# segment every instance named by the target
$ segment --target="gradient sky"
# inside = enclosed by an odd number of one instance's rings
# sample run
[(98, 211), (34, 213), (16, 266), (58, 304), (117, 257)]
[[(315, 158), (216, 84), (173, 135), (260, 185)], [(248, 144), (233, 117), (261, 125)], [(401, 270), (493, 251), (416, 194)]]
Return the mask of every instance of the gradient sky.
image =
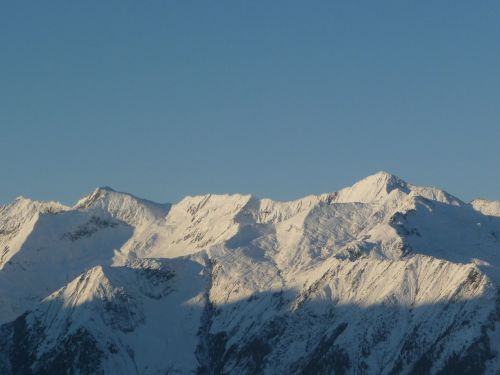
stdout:
[(7, 203), (19, 195), (73, 204), (78, 198), (103, 185), (157, 201), (178, 201), (182, 196), (212, 192), (243, 192), (282, 200), (337, 190), (379, 170), (386, 170), (416, 184), (439, 186), (467, 201), (475, 197), (500, 199), (500, 2), (494, 1), (145, 1), (3, 1), (0, 14), (0, 203)]

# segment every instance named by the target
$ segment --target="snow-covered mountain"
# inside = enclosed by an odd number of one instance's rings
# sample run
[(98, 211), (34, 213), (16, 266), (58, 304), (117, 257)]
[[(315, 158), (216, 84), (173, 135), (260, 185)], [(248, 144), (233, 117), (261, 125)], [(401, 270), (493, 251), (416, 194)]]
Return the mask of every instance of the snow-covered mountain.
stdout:
[(22, 198), (0, 209), (0, 374), (445, 374), (500, 374), (500, 202), (477, 200), (467, 203), (439, 189), (414, 185), (382, 171), (340, 191), (283, 203), (247, 195), (211, 195), (188, 197), (176, 204), (159, 204), (102, 187), (80, 200), (74, 207)]

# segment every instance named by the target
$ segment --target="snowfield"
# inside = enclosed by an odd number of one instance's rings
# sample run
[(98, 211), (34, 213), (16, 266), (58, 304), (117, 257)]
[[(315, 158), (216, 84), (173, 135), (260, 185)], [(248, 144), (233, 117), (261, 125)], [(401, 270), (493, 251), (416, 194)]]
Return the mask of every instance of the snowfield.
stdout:
[(282, 203), (249, 195), (210, 195), (187, 197), (176, 204), (159, 204), (102, 187), (80, 200), (74, 207), (22, 198), (0, 208), (0, 374), (446, 374), (500, 374), (500, 201), (475, 200), (468, 204), (438, 188), (414, 186), (389, 173), (379, 172), (339, 191)]

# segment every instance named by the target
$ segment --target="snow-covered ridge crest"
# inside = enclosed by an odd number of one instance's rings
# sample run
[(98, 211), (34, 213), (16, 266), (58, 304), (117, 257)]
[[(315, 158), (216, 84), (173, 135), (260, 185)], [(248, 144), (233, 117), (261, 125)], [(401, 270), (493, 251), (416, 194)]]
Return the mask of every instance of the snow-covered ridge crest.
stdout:
[(448, 204), (459, 205), (464, 203), (461, 200), (440, 189), (432, 187), (422, 187), (411, 184), (396, 176), (386, 172), (380, 171), (361, 180), (350, 187), (345, 188), (336, 193), (335, 202), (351, 202), (374, 203), (380, 202), (384, 200), (396, 190), (404, 195), (411, 194), (415, 196), (421, 196), (431, 200), (440, 201)]
[(165, 217), (170, 208), (171, 204), (161, 204), (139, 198), (127, 193), (118, 192), (109, 187), (102, 187), (95, 190), (95, 191), (79, 200), (73, 208), (77, 210), (101, 211), (109, 213), (114, 217), (131, 225), (135, 226), (139, 226)]

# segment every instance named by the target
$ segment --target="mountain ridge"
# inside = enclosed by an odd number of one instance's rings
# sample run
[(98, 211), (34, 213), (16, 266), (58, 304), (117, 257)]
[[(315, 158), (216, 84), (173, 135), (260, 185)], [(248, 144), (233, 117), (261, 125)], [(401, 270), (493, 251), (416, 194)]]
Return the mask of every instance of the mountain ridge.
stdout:
[[(359, 180), (349, 187), (339, 189), (338, 191), (309, 195), (302, 197), (286, 200), (277, 199), (265, 197), (259, 197), (253, 194), (239, 194), (242, 195), (251, 195), (251, 196), (261, 200), (270, 200), (279, 203), (286, 203), (292, 202), (313, 196), (318, 197), (331, 195), (350, 188), (356, 185), (370, 180), (374, 178), (386, 178), (393, 181), (395, 187), (399, 184), (413, 186), (419, 188), (416, 185), (410, 184), (397, 175), (381, 170)], [(126, 192), (117, 190), (109, 186), (98, 186), (91, 192), (80, 197), (74, 205), (68, 205), (52, 200), (44, 200), (32, 199), (28, 197), (20, 196), (16, 197), (13, 202), (2, 204), (0, 207), (4, 207), (18, 200), (24, 199), (39, 203), (50, 202), (69, 208), (74, 208), (87, 199), (96, 193), (112, 193), (123, 194), (139, 200), (152, 203), (158, 205), (170, 205), (177, 204), (173, 202), (165, 203), (160, 203), (144, 198), (140, 198), (133, 194)], [(187, 195), (177, 202), (178, 203), (184, 199), (189, 198), (203, 197), (208, 195), (219, 196), (226, 196), (237, 195), (240, 193), (205, 193), (207, 194)], [(443, 192), (447, 195), (462, 202), (459, 198), (448, 193), (443, 189), (427, 186), (423, 188), (436, 191)], [(493, 203), (500, 202), (499, 200), (480, 198), (474, 198), (469, 203), (476, 201), (492, 202)]]
[(108, 188), (98, 188), (71, 207), (22, 199), (0, 209), (0, 328), (0, 370), (5, 374), (99, 373), (134, 374), (138, 373), (265, 374), (335, 374), (497, 373), (500, 369), (500, 313), (500, 219), (495, 202), (477, 201), (466, 203), (440, 189), (416, 186), (386, 172), (379, 172), (337, 192), (315, 195), (284, 202), (242, 194), (188, 196), (175, 204), (159, 204)]

